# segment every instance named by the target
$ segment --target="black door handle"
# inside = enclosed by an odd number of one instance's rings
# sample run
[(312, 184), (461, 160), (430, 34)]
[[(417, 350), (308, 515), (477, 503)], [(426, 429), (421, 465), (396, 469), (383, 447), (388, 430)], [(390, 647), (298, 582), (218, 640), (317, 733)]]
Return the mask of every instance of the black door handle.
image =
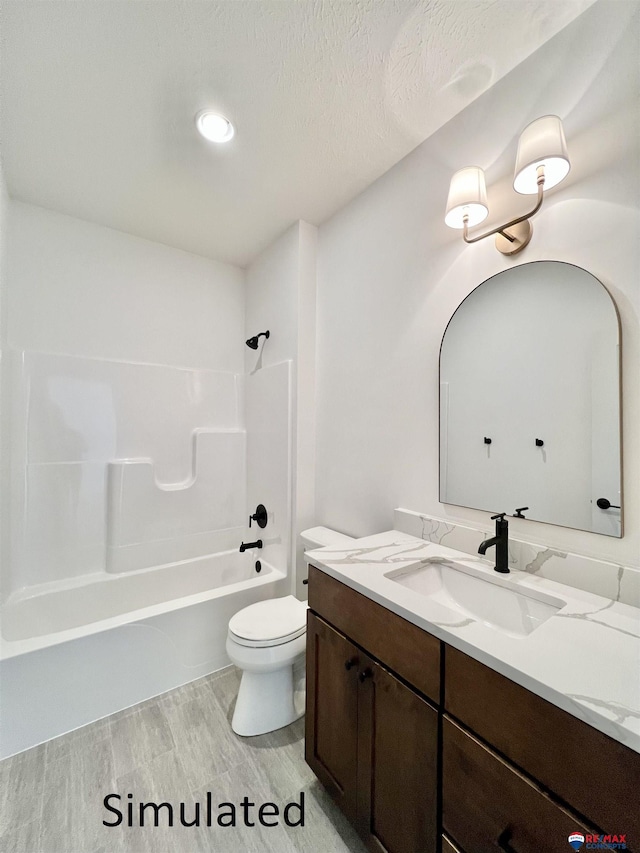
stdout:
[(360, 672), (359, 675), (359, 679), (362, 684), (366, 679), (373, 677), (373, 672), (370, 668), (366, 668), (366, 669)]
[(345, 662), (345, 668), (347, 671), (349, 670), (358, 664), (358, 658), (356, 657), (352, 657)]

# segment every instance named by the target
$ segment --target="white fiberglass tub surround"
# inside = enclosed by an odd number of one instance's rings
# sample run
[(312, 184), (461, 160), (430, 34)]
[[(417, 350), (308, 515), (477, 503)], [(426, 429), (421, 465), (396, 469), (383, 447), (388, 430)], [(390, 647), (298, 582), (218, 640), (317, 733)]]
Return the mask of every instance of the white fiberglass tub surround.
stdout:
[[(10, 755), (229, 665), (225, 647), (229, 620), (240, 608), (291, 592), (291, 363), (286, 361), (244, 374), (229, 369), (185, 368), (16, 350), (11, 353), (13, 408), (11, 558), (3, 568), (0, 655), (0, 679), (2, 684), (0, 757)], [(262, 551), (238, 552), (239, 542), (258, 538), (245, 525), (258, 503), (264, 503), (270, 514)]]
[(137, 616), (150, 616), (222, 594), (231, 594), (240, 587), (262, 579), (263, 583), (274, 579), (274, 570), (261, 560), (261, 572), (256, 572), (256, 552), (230, 551), (120, 575), (100, 575), (94, 580), (62, 588), (60, 583), (42, 589), (32, 587), (12, 595), (2, 609), (2, 639), (11, 642), (43, 638), (46, 645), (51, 644), (52, 635), (62, 633), (77, 636), (101, 630), (119, 623), (132, 621)]
[(57, 586), (34, 594), (13, 594), (2, 608), (1, 666), (3, 735), (0, 744), (0, 759), (222, 668), (229, 663), (225, 649), (228, 621), (235, 612), (255, 602), (287, 593), (286, 575), (261, 559), (261, 572), (255, 572), (256, 553), (234, 551), (120, 575), (105, 576), (64, 590)]

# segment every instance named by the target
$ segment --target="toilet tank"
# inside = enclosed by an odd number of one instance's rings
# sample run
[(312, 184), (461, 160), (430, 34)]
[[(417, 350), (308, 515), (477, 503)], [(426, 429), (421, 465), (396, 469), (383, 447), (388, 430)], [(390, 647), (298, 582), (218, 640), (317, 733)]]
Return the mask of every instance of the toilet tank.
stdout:
[(354, 538), (323, 526), (319, 526), (305, 530), (300, 533), (300, 538), (306, 551), (329, 546), (337, 547), (351, 545), (355, 540)]

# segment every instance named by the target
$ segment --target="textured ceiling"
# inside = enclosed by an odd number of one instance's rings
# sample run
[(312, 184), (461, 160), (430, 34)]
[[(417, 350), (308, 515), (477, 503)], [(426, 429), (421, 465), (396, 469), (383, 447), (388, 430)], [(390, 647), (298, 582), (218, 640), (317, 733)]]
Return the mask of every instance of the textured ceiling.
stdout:
[[(2, 3), (0, 142), (6, 183), (13, 197), (220, 260), (243, 265), (299, 217), (318, 225), (583, 11), (594, 0), (225, 0), (8, 0)], [(193, 122), (195, 113), (206, 106), (223, 111), (236, 124), (237, 136), (228, 146), (212, 146), (197, 136)]]

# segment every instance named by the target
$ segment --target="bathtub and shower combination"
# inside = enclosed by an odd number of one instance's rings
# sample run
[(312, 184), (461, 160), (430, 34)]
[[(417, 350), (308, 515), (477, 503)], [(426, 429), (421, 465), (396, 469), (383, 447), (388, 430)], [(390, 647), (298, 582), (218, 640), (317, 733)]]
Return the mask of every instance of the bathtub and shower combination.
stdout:
[[(13, 585), (4, 578), (4, 599), (0, 608), (0, 759), (216, 671), (230, 663), (225, 648), (230, 617), (249, 604), (291, 593), (291, 405), (290, 362), (282, 362), (246, 376), (113, 363), (41, 354), (24, 356), (17, 387), (29, 389), (14, 435), (15, 456), (11, 498), (21, 514), (14, 537)], [(184, 482), (159, 486), (149, 452), (147, 419), (175, 416), (175, 435), (192, 435), (192, 476)], [(248, 533), (248, 515), (259, 499), (270, 508), (263, 550), (240, 553), (239, 546)], [(63, 440), (62, 423), (81, 423), (86, 440), (77, 461)], [(142, 412), (136, 400), (151, 386), (158, 412)], [(109, 447), (98, 445), (111, 411), (116, 438)], [(97, 387), (109, 389), (109, 408), (95, 415)], [(229, 416), (221, 423), (220, 406), (227, 399)], [(53, 399), (64, 417), (52, 418)], [(127, 446), (121, 454), (116, 440)]]
[(2, 608), (0, 658), (3, 716), (2, 758), (179, 686), (228, 665), (225, 647), (229, 618), (241, 608), (258, 601), (287, 594), (289, 588), (286, 575), (262, 559), (260, 573), (255, 571), (255, 556), (235, 550), (122, 575), (103, 576), (79, 585), (11, 596)]

